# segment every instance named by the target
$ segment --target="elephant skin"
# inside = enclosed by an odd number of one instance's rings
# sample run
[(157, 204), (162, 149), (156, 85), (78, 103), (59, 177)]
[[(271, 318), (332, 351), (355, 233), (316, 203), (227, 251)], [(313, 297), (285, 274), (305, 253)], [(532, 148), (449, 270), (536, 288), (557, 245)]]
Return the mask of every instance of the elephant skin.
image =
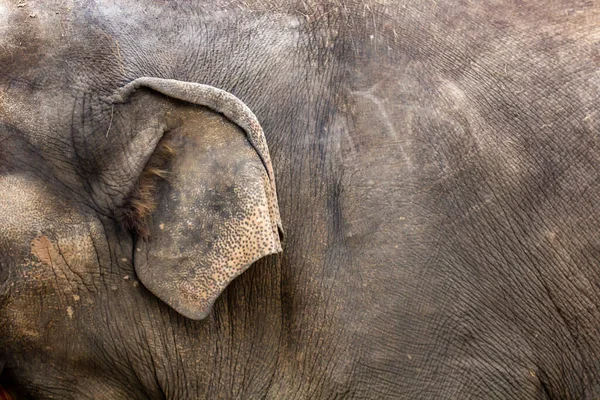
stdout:
[(35, 1), (0, 0), (0, 375), (1, 397), (32, 399), (593, 399), (600, 398), (600, 4), (594, 1), (396, 0)]

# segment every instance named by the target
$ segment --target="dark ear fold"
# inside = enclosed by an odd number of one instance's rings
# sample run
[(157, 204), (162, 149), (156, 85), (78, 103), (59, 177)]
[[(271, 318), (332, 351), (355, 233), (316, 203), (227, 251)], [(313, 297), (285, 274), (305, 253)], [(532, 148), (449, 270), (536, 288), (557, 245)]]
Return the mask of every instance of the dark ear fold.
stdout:
[(228, 284), (258, 259), (281, 251), (280, 237), (281, 225), (270, 158), (262, 130), (255, 117), (245, 105), (231, 94), (209, 86), (191, 83), (153, 78), (141, 78), (125, 86), (113, 97), (113, 101), (123, 101), (139, 87), (144, 86), (186, 103), (174, 101), (168, 117), (169, 132), (165, 138), (174, 154), (170, 161), (166, 181), (160, 188), (145, 240), (138, 241), (134, 255), (135, 270), (143, 284), (154, 294), (184, 316), (194, 319), (202, 319), (208, 315), (215, 300)]

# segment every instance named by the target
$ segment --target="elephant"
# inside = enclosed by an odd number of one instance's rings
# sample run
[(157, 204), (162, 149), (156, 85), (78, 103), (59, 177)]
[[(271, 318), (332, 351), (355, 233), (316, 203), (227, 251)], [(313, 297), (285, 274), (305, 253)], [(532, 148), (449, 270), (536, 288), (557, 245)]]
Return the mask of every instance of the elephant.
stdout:
[(592, 399), (600, 397), (600, 4), (592, 1), (402, 0), (88, 0), (0, 0), (0, 398), (27, 399)]

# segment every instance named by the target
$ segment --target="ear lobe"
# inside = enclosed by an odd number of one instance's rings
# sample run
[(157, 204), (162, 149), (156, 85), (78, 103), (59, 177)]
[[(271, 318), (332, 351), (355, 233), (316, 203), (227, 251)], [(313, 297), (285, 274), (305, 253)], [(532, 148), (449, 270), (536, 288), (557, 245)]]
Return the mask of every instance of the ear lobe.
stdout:
[(180, 104), (175, 107), (168, 122), (171, 129), (166, 139), (176, 152), (170, 163), (167, 182), (161, 186), (156, 199), (156, 209), (151, 219), (148, 239), (138, 241), (134, 255), (134, 265), (139, 278), (150, 291), (181, 314), (192, 319), (203, 319), (208, 315), (216, 299), (229, 283), (258, 259), (281, 251), (280, 237), (281, 226), (270, 159), (262, 131), (254, 116), (241, 101), (224, 91), (211, 92), (207, 86), (152, 78), (142, 78), (125, 87), (113, 100), (123, 100), (138, 86), (150, 87), (174, 98), (221, 108), (213, 110), (224, 113), (228, 118), (202, 107)]

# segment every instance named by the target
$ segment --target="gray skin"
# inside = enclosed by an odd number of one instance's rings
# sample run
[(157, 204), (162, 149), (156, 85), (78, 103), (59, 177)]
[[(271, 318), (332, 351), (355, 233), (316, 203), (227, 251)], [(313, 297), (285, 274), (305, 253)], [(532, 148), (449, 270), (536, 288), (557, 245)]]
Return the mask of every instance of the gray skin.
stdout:
[[(593, 2), (547, 1), (275, 1), (44, 1), (1, 0), (0, 5), (0, 297), (0, 384), (29, 399), (592, 399), (600, 396), (600, 143), (600, 7)], [(185, 104), (146, 89), (122, 103), (107, 101), (119, 88), (142, 76), (213, 85), (235, 95), (255, 113), (264, 130), (273, 167), (285, 238), (282, 253), (260, 259), (228, 286), (202, 321), (184, 317), (139, 283), (134, 264), (136, 243), (150, 246), (157, 230), (154, 224), (146, 241), (121, 226), (119, 210), (160, 137), (151, 135), (147, 146), (134, 145), (138, 133), (163, 123), (167, 110), (179, 116), (174, 129), (192, 117), (224, 134), (217, 124), (230, 124), (223, 115)], [(176, 221), (183, 217), (169, 208), (169, 184), (162, 184), (156, 213)], [(241, 147), (214, 156), (234, 163), (248, 145), (234, 128), (228, 139)], [(194, 152), (183, 147), (173, 158), (196, 168)], [(194, 237), (187, 237), (179, 248), (194, 247)]]

